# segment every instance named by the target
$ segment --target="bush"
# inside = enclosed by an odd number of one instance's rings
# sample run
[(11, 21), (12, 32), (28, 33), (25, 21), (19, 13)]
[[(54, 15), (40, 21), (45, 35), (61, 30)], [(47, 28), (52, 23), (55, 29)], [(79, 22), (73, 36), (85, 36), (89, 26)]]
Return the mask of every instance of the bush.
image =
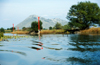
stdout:
[(4, 36), (2, 32), (0, 32), (0, 38)]
[(1, 28), (0, 31), (1, 32), (5, 33), (5, 32), (4, 28)]

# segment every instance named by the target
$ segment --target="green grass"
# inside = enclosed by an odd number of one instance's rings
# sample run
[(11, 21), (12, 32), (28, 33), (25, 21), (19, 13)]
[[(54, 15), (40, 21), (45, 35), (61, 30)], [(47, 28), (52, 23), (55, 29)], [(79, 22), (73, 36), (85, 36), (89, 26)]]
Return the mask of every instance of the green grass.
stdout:
[(3, 40), (1, 38), (4, 36), (2, 32), (0, 32), (0, 42), (1, 41)]
[(11, 33), (11, 30), (5, 30), (5, 33)]

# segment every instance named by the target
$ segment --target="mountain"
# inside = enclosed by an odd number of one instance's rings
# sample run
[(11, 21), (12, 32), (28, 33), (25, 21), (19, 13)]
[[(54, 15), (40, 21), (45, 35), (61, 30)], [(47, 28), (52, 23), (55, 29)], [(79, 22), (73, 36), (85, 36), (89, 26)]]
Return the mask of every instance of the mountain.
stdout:
[[(56, 18), (52, 19), (46, 19), (42, 17), (40, 17), (40, 21), (41, 20), (43, 24), (42, 23), (43, 28), (49, 29), (50, 25), (52, 27), (58, 22), (62, 24), (63, 25), (67, 24), (67, 21), (60, 19)], [(34, 21), (38, 21), (38, 16), (36, 15), (30, 15), (30, 16), (20, 23), (16, 26), (15, 25), (16, 29), (18, 26), (20, 30), (21, 29), (24, 27), (31, 27), (31, 23)]]

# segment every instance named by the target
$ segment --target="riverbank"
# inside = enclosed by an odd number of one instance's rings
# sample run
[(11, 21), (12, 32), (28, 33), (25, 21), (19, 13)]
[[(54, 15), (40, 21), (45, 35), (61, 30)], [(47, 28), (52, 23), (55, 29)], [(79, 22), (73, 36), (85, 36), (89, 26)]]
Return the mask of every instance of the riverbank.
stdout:
[(15, 31), (10, 33), (14, 34), (28, 34), (30, 32), (28, 31)]
[[(69, 34), (68, 30), (66, 33), (65, 30), (61, 29), (57, 29), (59, 30), (42, 30), (41, 29), (40, 34)], [(13, 31), (15, 32), (10, 32), (13, 34), (29, 34), (29, 31)], [(32, 31), (30, 34), (33, 33)], [(34, 34), (35, 34), (35, 33), (34, 32)]]
[(61, 29), (57, 29), (59, 30), (42, 30), (41, 29), (40, 34), (69, 34), (68, 30), (66, 33), (65, 30)]
[(81, 30), (79, 34), (92, 35), (100, 35), (100, 28), (89, 28), (91, 29)]
[(0, 42), (1, 41), (3, 40), (1, 38), (4, 36), (2, 32), (0, 32)]

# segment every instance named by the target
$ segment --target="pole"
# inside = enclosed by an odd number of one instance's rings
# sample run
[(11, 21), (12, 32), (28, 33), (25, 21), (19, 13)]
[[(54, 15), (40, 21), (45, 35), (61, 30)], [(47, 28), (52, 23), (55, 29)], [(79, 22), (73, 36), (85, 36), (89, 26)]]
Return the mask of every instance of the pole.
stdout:
[(38, 29), (39, 39), (40, 41), (40, 22), (39, 21), (40, 17), (38, 17)]
[(38, 30), (40, 30), (40, 22), (39, 21), (40, 17), (38, 17)]
[(40, 17), (38, 17), (38, 32), (40, 35), (40, 22), (39, 21)]
[(19, 27), (17, 27), (17, 31), (19, 31)]
[(13, 25), (13, 33), (14, 31), (14, 23)]
[[(13, 33), (14, 31), (14, 23), (13, 25)], [(13, 35), (14, 37), (14, 34)]]

